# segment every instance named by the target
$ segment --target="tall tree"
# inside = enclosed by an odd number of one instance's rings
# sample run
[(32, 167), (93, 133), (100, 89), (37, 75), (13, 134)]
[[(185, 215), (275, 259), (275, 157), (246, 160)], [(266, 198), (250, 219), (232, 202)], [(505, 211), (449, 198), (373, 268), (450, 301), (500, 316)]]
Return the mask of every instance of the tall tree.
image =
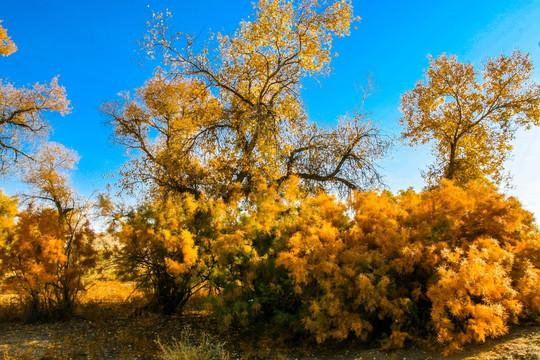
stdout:
[(84, 287), (82, 278), (95, 263), (96, 253), (93, 247), (95, 236), (88, 220), (88, 205), (78, 198), (69, 183), (69, 173), (73, 168), (78, 159), (76, 153), (58, 144), (51, 143), (46, 145), (36, 156), (35, 161), (28, 159), (24, 167), (24, 181), (28, 183), (32, 190), (32, 195), (27, 195), (31, 201), (27, 209), (19, 214), (19, 219), (9, 238), (0, 245), (0, 253), (6, 266), (12, 275), (12, 283), (22, 297), (27, 301), (26, 318), (33, 321), (45, 317), (68, 317), (72, 314), (78, 294)]
[(533, 68), (529, 55), (516, 50), (509, 56), (502, 55), (484, 60), (482, 70), (477, 70), (472, 63), (460, 63), (455, 56), (442, 55), (434, 59), (430, 59), (430, 65), (425, 74), (425, 79), (418, 82), (413, 90), (409, 90), (402, 96), (401, 109), (403, 116), (399, 121), (406, 128), (402, 135), (411, 145), (432, 143), (436, 160), (425, 175), (427, 182), (432, 184), (442, 178), (452, 179), (462, 184), (475, 179), (498, 183), (504, 180), (503, 164), (512, 148), (511, 140), (515, 138), (516, 131), (520, 127), (528, 128), (540, 125), (540, 86), (532, 80)]
[[(36, 84), (31, 87), (18, 88), (11, 84), (0, 79), (0, 173), (3, 173), (22, 158), (32, 157), (28, 152), (33, 143), (47, 134), (48, 125), (44, 117), (45, 112), (58, 112), (63, 115), (69, 112), (69, 102), (66, 97), (65, 89), (58, 84), (57, 77), (51, 80), (49, 85)], [(7, 56), (18, 50), (16, 46), (7, 34), (7, 30), (0, 25), (0, 55)]]
[[(166, 22), (168, 14), (154, 14), (155, 22), (150, 24), (145, 49), (152, 58), (162, 54), (165, 66), (132, 97), (127, 95), (120, 101), (105, 104), (103, 108), (115, 130), (115, 140), (131, 150), (133, 157), (124, 170), (124, 185), (129, 189), (138, 181), (155, 185), (166, 191), (185, 192), (197, 194), (203, 191), (225, 197), (238, 183), (245, 192), (252, 190), (255, 179), (261, 177), (270, 182), (282, 182), (293, 176), (300, 177), (309, 187), (334, 186), (349, 189), (363, 188), (377, 184), (380, 179), (374, 162), (384, 153), (388, 145), (381, 136), (376, 126), (359, 111), (340, 120), (335, 128), (323, 128), (309, 121), (300, 96), (301, 82), (305, 77), (329, 73), (333, 38), (347, 36), (351, 25), (356, 19), (349, 1), (341, 0), (321, 3), (313, 1), (260, 0), (255, 7), (254, 21), (243, 21), (233, 37), (217, 33), (215, 47), (198, 50), (193, 37), (173, 33)], [(186, 40), (182, 46), (176, 46), (176, 40)]]

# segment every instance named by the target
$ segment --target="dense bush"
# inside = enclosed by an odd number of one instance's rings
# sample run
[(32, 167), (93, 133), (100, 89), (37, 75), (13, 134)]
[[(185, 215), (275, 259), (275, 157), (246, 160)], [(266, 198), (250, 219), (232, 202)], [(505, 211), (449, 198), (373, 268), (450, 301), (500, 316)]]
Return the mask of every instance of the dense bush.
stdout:
[(477, 342), (506, 333), (510, 324), (518, 322), (520, 318), (536, 318), (540, 312), (539, 236), (531, 214), (523, 209), (516, 199), (503, 195), (490, 185), (471, 183), (464, 188), (444, 180), (438, 186), (419, 193), (409, 190), (394, 195), (389, 192), (356, 192), (346, 204), (325, 193), (307, 195), (294, 179), (277, 187), (260, 180), (249, 195), (239, 192), (225, 201), (187, 196), (138, 208), (127, 214), (116, 234), (122, 245), (119, 254), (124, 272), (148, 285), (160, 305), (168, 312), (181, 309), (195, 291), (204, 286), (208, 289), (215, 313), (223, 324), (247, 327), (260, 326), (272, 333), (312, 333), (318, 341), (356, 337), (362, 340), (379, 340), (384, 348), (402, 347), (407, 340), (434, 337), (451, 352), (470, 342)]
[(298, 209), (303, 197), (297, 186), (297, 179), (292, 179), (279, 187), (275, 185), (269, 186), (262, 180), (255, 185), (256, 190), (246, 196), (239, 194), (227, 203), (218, 235), (211, 248), (215, 261), (210, 278), (215, 294), (213, 304), (219, 318), (224, 324), (241, 326), (256, 325), (270, 331), (282, 331), (285, 326), (289, 332), (299, 330), (298, 311), (301, 304), (300, 298), (293, 288), (293, 284), (285, 269), (276, 264), (277, 257), (286, 247), (290, 238), (296, 231), (300, 219)]
[(219, 206), (213, 206), (214, 202), (203, 197), (197, 200), (188, 195), (165, 201), (155, 201), (136, 208), (116, 218), (117, 226), (110, 229), (120, 244), (117, 254), (120, 275), (125, 279), (134, 280), (144, 289), (149, 290), (159, 311), (168, 314), (181, 310), (188, 300), (204, 283), (209, 253), (208, 245), (212, 236), (212, 222), (219, 217), (211, 211), (217, 211)]
[(289, 241), (288, 250), (279, 255), (278, 263), (288, 270), (305, 305), (301, 314), (303, 325), (321, 341), (330, 338), (344, 339), (352, 334), (362, 339), (372, 335), (382, 340), (382, 345), (387, 347), (402, 346), (406, 339), (428, 334), (433, 329), (439, 341), (451, 351), (471, 341), (484, 341), (486, 336), (496, 336), (506, 333), (509, 324), (517, 322), (518, 318), (538, 314), (538, 259), (539, 238), (531, 214), (522, 209), (518, 201), (498, 193), (493, 187), (472, 183), (463, 189), (446, 180), (439, 186), (421, 193), (406, 191), (394, 196), (387, 192), (357, 193), (349, 205), (354, 217), (346, 226), (337, 219), (344, 214), (334, 200), (319, 200), (317, 213)]
[(158, 200), (116, 216), (116, 225), (110, 229), (120, 244), (117, 255), (121, 275), (127, 279), (136, 280), (143, 288), (147, 289), (161, 312), (165, 313), (180, 312), (191, 296), (205, 285), (211, 295), (217, 315), (226, 324), (253, 324), (259, 322), (275, 321), (290, 325), (289, 316), (296, 316), (299, 301), (285, 269), (276, 265), (277, 254), (286, 246), (288, 239), (294, 232), (294, 226), (298, 221), (295, 211), (297, 188), (293, 182), (286, 192), (278, 190), (276, 186), (269, 187), (262, 182), (257, 185), (257, 190), (246, 196), (239, 192), (231, 195), (227, 202), (212, 200), (202, 195), (197, 199), (191, 195), (186, 195), (164, 201)]

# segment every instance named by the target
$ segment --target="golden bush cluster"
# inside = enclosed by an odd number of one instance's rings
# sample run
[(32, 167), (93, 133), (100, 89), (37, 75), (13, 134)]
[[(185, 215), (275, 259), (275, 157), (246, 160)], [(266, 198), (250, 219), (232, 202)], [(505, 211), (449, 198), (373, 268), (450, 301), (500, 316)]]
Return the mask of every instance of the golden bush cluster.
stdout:
[(314, 211), (303, 228), (291, 238), (287, 250), (279, 255), (278, 263), (287, 269), (306, 305), (302, 313), (302, 324), (322, 341), (328, 338), (342, 339), (352, 335), (364, 339), (371, 334), (380, 338), (385, 347), (402, 347), (404, 340), (420, 336), (433, 329), (439, 341), (452, 351), (469, 342), (483, 342), (487, 336), (495, 337), (506, 333), (509, 324), (516, 323), (520, 317), (539, 316), (539, 281), (538, 246), (540, 239), (531, 214), (522, 209), (518, 201), (500, 194), (492, 186), (472, 183), (463, 188), (444, 180), (438, 187), (419, 193), (409, 190), (394, 196), (387, 192), (357, 193), (348, 205), (353, 217), (350, 221), (343, 221), (345, 207), (331, 200), (312, 199)]
[[(207, 288), (216, 315), (225, 325), (262, 326), (278, 333), (285, 327), (294, 333), (310, 332), (320, 341), (356, 337), (362, 340), (379, 340), (384, 348), (403, 347), (406, 341), (433, 336), (451, 352), (470, 342), (480, 342), (506, 333), (509, 326), (524, 318), (537, 318), (540, 313), (540, 277), (538, 253), (540, 238), (531, 214), (523, 209), (517, 199), (500, 194), (494, 186), (473, 182), (462, 188), (445, 179), (437, 186), (419, 193), (409, 190), (394, 195), (389, 192), (356, 192), (346, 204), (325, 193), (310, 195), (301, 190), (296, 178), (280, 187), (258, 182), (255, 191), (246, 197), (240, 192), (229, 201), (195, 200), (190, 196), (165, 206), (148, 221), (138, 222), (138, 231), (131, 223), (124, 225), (118, 233), (123, 244), (123, 258), (135, 259), (142, 254), (161, 254), (154, 262), (174, 284), (169, 291), (182, 284)], [(136, 268), (148, 272), (147, 263), (131, 263), (130, 274)], [(174, 222), (162, 220), (173, 212)], [(182, 296), (190, 297), (193, 292), (189, 291)]]

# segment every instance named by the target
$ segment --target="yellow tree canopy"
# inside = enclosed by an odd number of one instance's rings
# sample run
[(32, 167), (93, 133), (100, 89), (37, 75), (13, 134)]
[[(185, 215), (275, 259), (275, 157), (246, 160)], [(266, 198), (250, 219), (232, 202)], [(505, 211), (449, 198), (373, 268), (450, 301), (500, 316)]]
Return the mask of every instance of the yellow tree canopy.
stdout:
[[(255, 6), (254, 21), (243, 21), (234, 35), (216, 34), (216, 47), (197, 50), (192, 37), (171, 32), (167, 20), (168, 14), (154, 14), (154, 23), (150, 21), (145, 50), (150, 57), (163, 56), (165, 66), (133, 96), (125, 94), (122, 100), (103, 105), (103, 109), (115, 130), (116, 141), (124, 145), (133, 156), (124, 169), (124, 187), (130, 189), (137, 182), (155, 185), (162, 189), (196, 194), (203, 190), (219, 196), (229, 194), (236, 183), (249, 193), (256, 178), (262, 177), (271, 183), (282, 183), (294, 175), (313, 188), (326, 185), (354, 189), (372, 186), (380, 180), (374, 161), (383, 155), (388, 146), (373, 123), (361, 111), (342, 117), (335, 128), (324, 128), (309, 122), (300, 96), (301, 80), (305, 77), (329, 73), (333, 38), (348, 35), (351, 24), (356, 20), (350, 2), (345, 0), (326, 2), (307, 1), (261, 0)], [(185, 42), (180, 49), (174, 43), (182, 38)]]
[[(47, 134), (48, 125), (43, 114), (49, 111), (58, 112), (63, 115), (69, 112), (69, 102), (66, 97), (65, 89), (58, 84), (58, 78), (54, 77), (49, 85), (37, 83), (31, 87), (18, 88), (10, 83), (0, 79), (0, 173), (3, 173), (22, 158), (32, 157), (27, 151), (31, 151), (32, 145)], [(8, 35), (6, 29), (0, 25), (0, 55), (7, 56), (18, 50), (16, 46)]]
[(480, 71), (471, 63), (460, 63), (455, 56), (443, 55), (430, 60), (430, 65), (425, 74), (425, 79), (418, 82), (413, 90), (408, 91), (402, 96), (401, 107), (404, 116), (399, 120), (405, 128), (402, 137), (412, 145), (432, 143), (436, 162), (430, 168), (426, 176), (428, 182), (432, 183), (443, 177), (462, 183), (477, 179), (500, 183), (503, 179), (503, 164), (512, 148), (511, 141), (519, 127), (529, 128), (535, 125), (540, 125), (540, 86), (532, 80), (533, 67), (529, 56), (516, 50), (509, 56), (504, 55), (486, 59)]

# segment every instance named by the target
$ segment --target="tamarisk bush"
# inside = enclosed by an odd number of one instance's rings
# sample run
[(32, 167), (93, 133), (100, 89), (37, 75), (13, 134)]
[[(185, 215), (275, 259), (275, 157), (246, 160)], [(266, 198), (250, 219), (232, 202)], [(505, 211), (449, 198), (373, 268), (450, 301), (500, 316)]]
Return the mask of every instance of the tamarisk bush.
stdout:
[(449, 353), (470, 342), (483, 342), (487, 336), (500, 336), (508, 331), (508, 325), (517, 322), (519, 318), (537, 316), (539, 310), (538, 293), (539, 282), (538, 245), (540, 241), (532, 215), (523, 209), (517, 200), (498, 193), (494, 187), (473, 182), (463, 188), (443, 179), (439, 186), (420, 193), (409, 190), (395, 196), (387, 192), (372, 192), (356, 193), (349, 205), (353, 212), (353, 219), (345, 224), (340, 220), (345, 208), (326, 195), (312, 200), (318, 203), (310, 220), (304, 222), (288, 242), (287, 249), (279, 254), (277, 263), (287, 269), (303, 302), (301, 313), (302, 324), (321, 341), (331, 338), (343, 339), (352, 335), (362, 339), (373, 337), (380, 339), (383, 347), (401, 347), (406, 340), (425, 335), (433, 329), (438, 340), (445, 345)]

